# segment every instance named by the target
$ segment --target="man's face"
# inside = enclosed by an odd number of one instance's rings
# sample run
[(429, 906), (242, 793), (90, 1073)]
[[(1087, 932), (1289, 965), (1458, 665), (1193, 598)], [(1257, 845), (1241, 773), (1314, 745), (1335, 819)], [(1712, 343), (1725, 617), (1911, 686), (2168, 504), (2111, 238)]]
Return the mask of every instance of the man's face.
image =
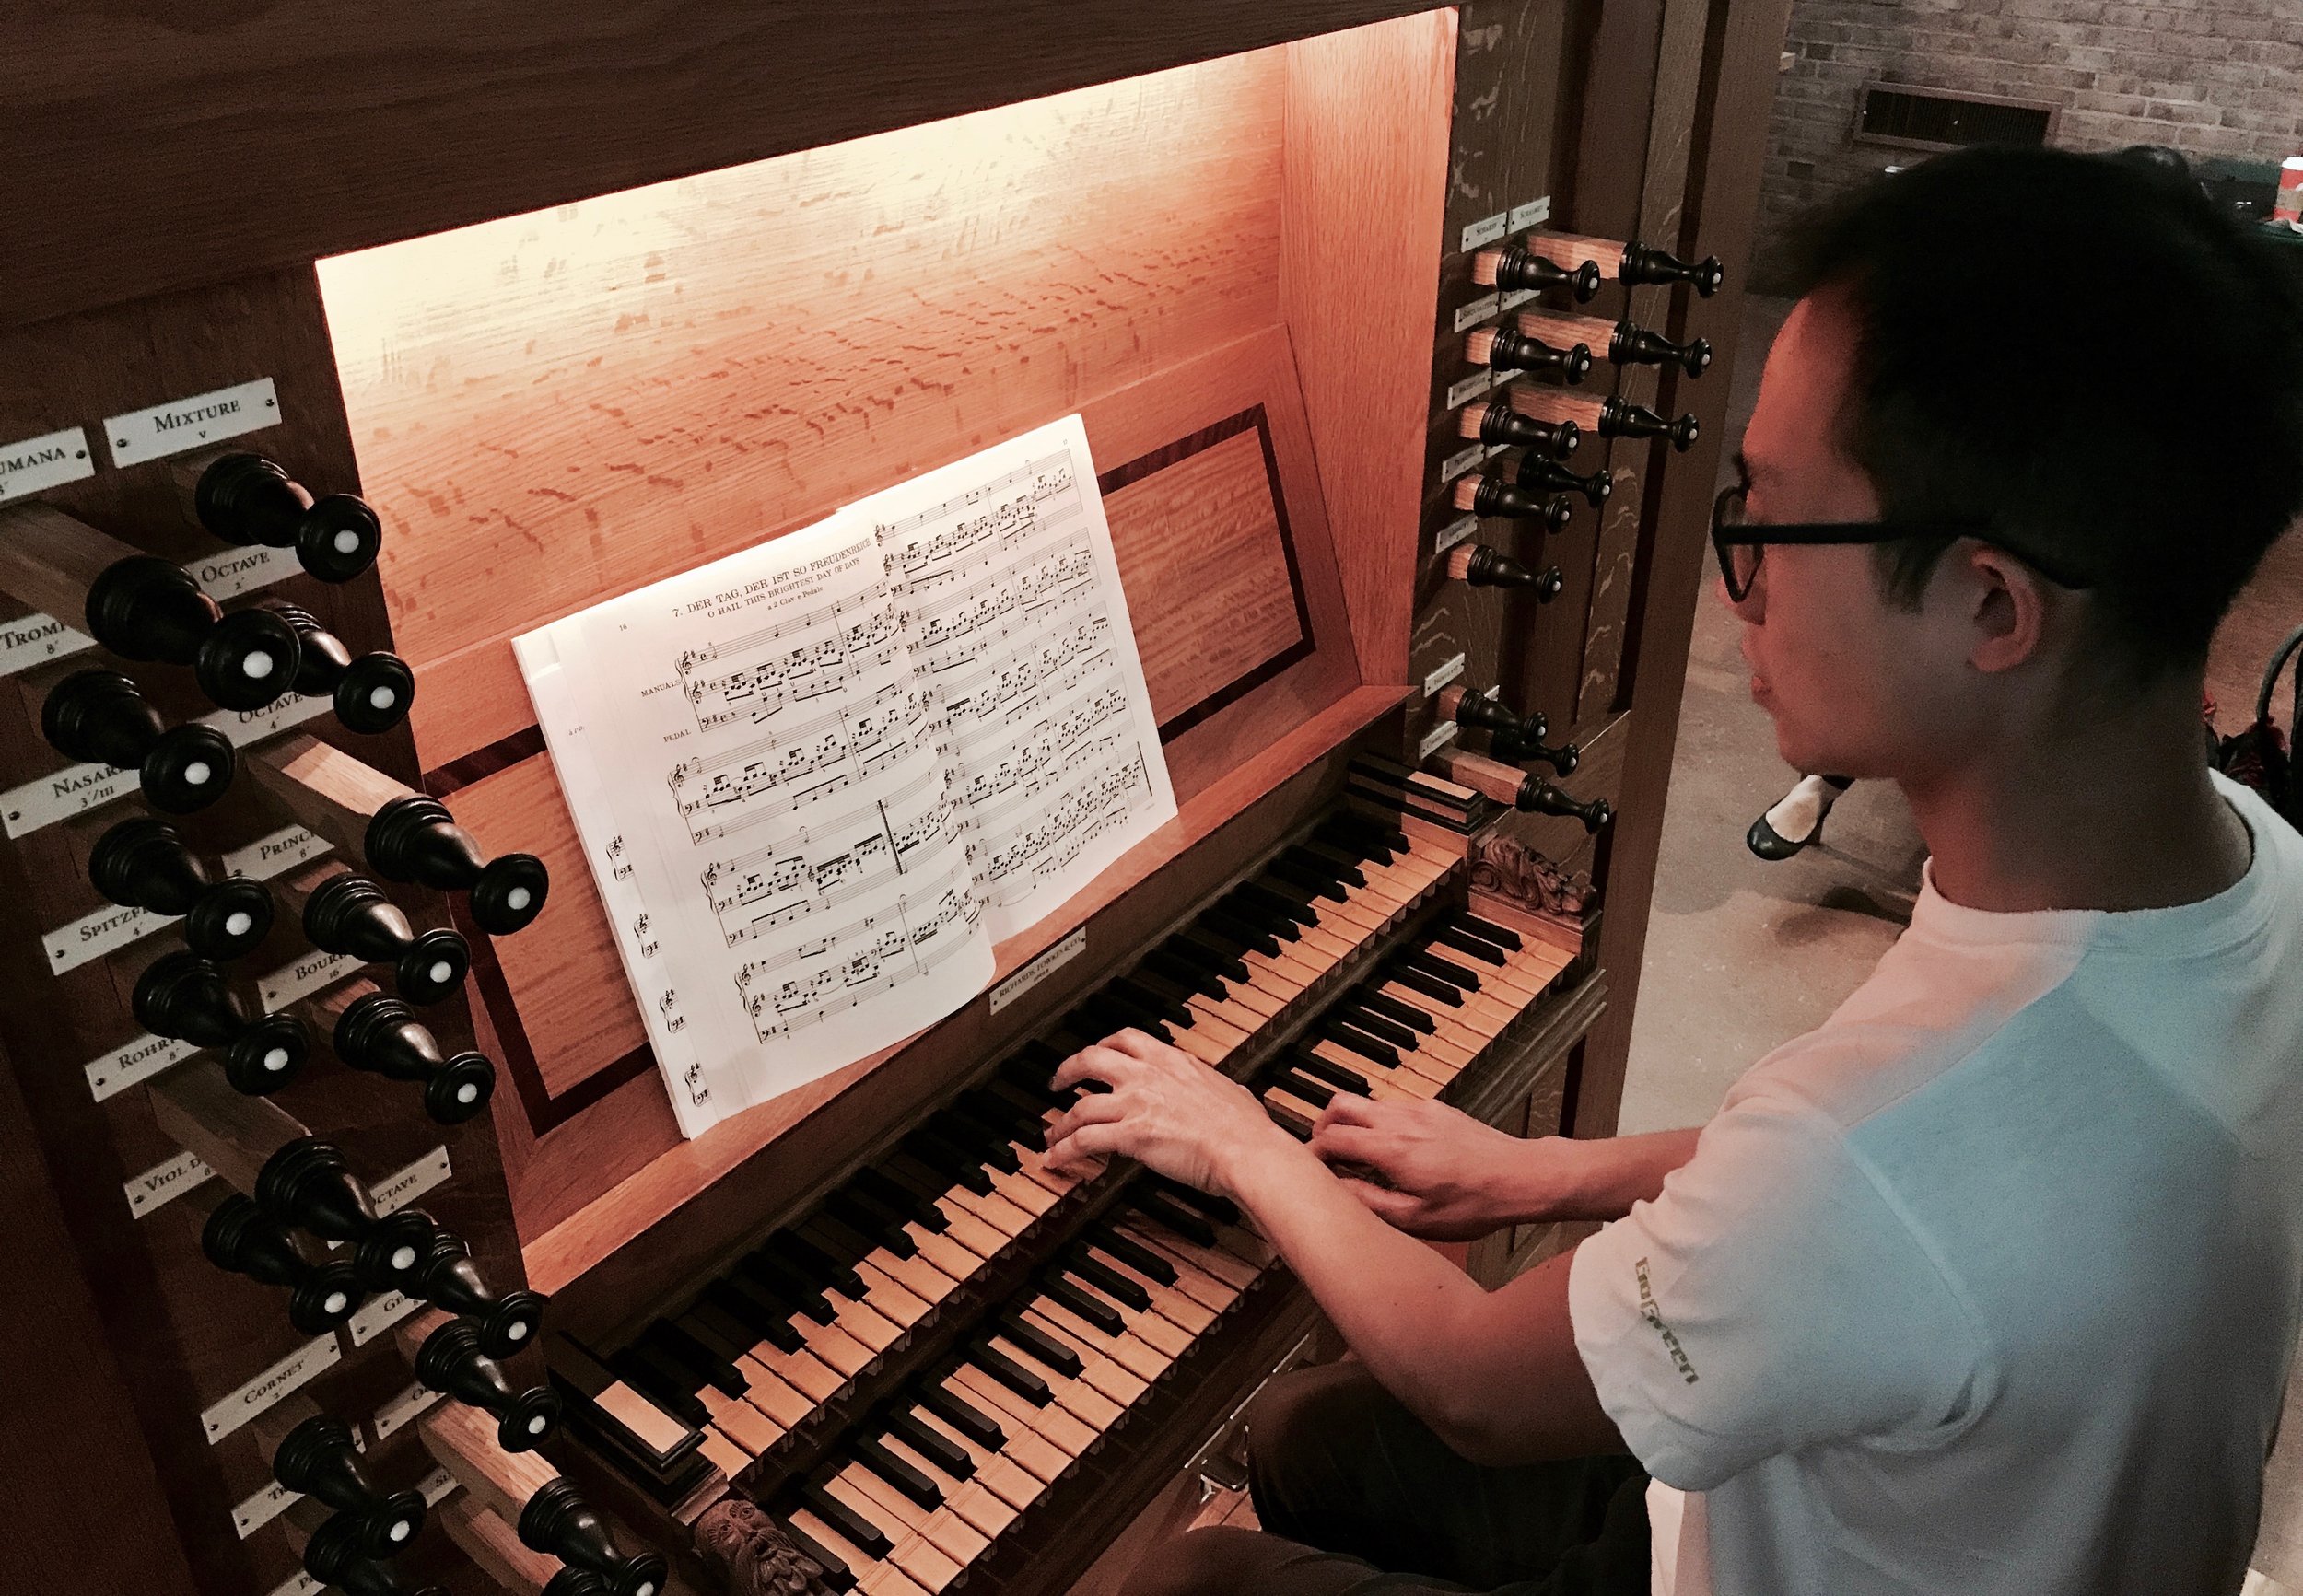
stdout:
[[(1781, 756), (1802, 772), (1905, 777), (1921, 774), (1958, 744), (1965, 707), (1957, 699), (1966, 637), (1933, 603), (1913, 613), (1887, 602), (1875, 572), (1873, 550), (1864, 545), (1771, 545), (1765, 550), (1752, 589), (1734, 609), (1745, 624), (1742, 651), (1752, 670), (1752, 696), (1774, 718)], [(1748, 487), (1747, 519), (1754, 523), (1867, 522), (1881, 518), (1874, 484), (1837, 442), (1853, 348), (1853, 326), (1832, 299), (1810, 297), (1796, 305), (1770, 353), (1741, 458)]]

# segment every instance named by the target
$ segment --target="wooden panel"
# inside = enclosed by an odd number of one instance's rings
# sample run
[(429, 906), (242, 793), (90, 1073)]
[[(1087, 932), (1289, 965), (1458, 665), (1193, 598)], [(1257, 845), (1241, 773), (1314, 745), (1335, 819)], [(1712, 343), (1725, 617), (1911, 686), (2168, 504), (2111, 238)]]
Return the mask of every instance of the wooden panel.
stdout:
[[(1704, 305), (1716, 357), (1711, 374), (1683, 391), (1704, 428), (1701, 441), (1666, 473), (1654, 506), (1655, 530), (1629, 640), (1634, 669), (1625, 734), (1619, 808), (1632, 815), (1601, 861), (1607, 912), (1601, 931), (1600, 961), (1611, 971), (1636, 971), (1643, 950), (1690, 633), (1690, 619), (1709, 562), (1706, 530), (1739, 330), (1742, 275), (1750, 259), (1764, 129), (1775, 89), (1773, 65), (1788, 17), (1788, 0), (1733, 6), (1714, 0), (1710, 9), (1681, 245), (1696, 239), (1727, 268), (1727, 287)], [(1628, 983), (1594, 1031), (1571, 1094), (1570, 1127), (1578, 1136), (1612, 1134), (1619, 1107), (1637, 991)]]
[[(1647, 490), (1668, 445), (1666, 441), (1618, 440), (1610, 453), (1619, 477), (1598, 540), (1574, 720), (1580, 726), (1620, 707), (1619, 688), (1643, 528), (1650, 524)], [(1666, 0), (1662, 23), (1636, 231), (1642, 239), (1679, 238), (1710, 0)], [(1630, 289), (1623, 297), (1631, 319), (1643, 326), (1660, 326), (1677, 304), (1685, 319), (1711, 326), (1718, 320), (1717, 301), (1702, 301), (1685, 288), (1654, 286)], [(1678, 371), (1640, 366), (1622, 368), (1617, 393), (1629, 401), (1677, 413), (1689, 379)]]
[[(1652, 111), (1661, 75), (1659, 50), (1665, 0), (1616, 0), (1604, 6), (1588, 41), (1574, 148), (1561, 153), (1561, 181), (1550, 225), (1592, 236), (1627, 239), (1637, 227)], [(1594, 614), (1604, 532), (1612, 530), (1619, 544), (1628, 530), (1635, 536), (1642, 498), (1628, 483), (1601, 512), (1578, 504), (1576, 518), (1562, 533), (1547, 541), (1546, 558), (1561, 566), (1566, 585), (1536, 625), (1512, 640), (1504, 668), (1505, 695), (1547, 711), (1560, 734), (1584, 728), (1579, 698), (1587, 635), (1606, 616)], [(1601, 466), (1634, 468), (1650, 451), (1636, 440), (1608, 440), (1587, 435), (1573, 465), (1584, 472)], [(1587, 396), (1606, 395), (1629, 379), (1602, 361), (1581, 389)], [(1608, 283), (1587, 309), (1614, 318), (1624, 310), (1624, 289)]]
[[(1561, 190), (1567, 175), (1559, 169), (1573, 156), (1572, 133), (1560, 140), (1554, 126), (1580, 81), (1571, 60), (1570, 6), (1564, 2), (1517, 4), (1503, 0), (1465, 8), (1457, 60), (1446, 224), (1431, 379), (1422, 519), (1426, 539), (1458, 518), (1450, 483), (1441, 482), (1442, 463), (1465, 449), (1456, 408), (1446, 404), (1446, 390), (1471, 373), (1453, 312), (1490, 292), (1470, 281), (1472, 253), (1455, 250), (1465, 226)], [(1422, 565), (1415, 627), (1410, 638), (1409, 681), (1418, 682), (1459, 652), (1467, 657), (1470, 686), (1502, 685), (1507, 701), (1522, 712), (1543, 711), (1565, 723), (1568, 705), (1528, 694), (1518, 662), (1536, 635), (1575, 625), (1572, 607), (1540, 603), (1530, 594), (1467, 586), (1444, 579), (1444, 567), (1434, 559)], [(1526, 523), (1492, 518), (1480, 522), (1479, 538), (1539, 570), (1555, 561), (1558, 540)], [(1419, 741), (1431, 722), (1421, 707), (1410, 713), (1408, 734)], [(1509, 471), (1514, 457), (1504, 456), (1498, 468)]]
[(0, 54), (0, 148), (8, 149), (15, 187), (0, 226), (0, 256), (11, 263), (0, 327), (569, 202), (1413, 11), (1399, 0), (1189, 0), (1161, 6), (1030, 0), (1002, 6), (863, 0), (832, 12), (787, 0), (678, 0), (643, 8), (534, 6), (517, 0), (473, 0), (446, 10), (311, 0), (218, 7), (162, 0), (64, 0), (12, 20), (8, 51)]
[(420, 675), (459, 684), (418, 698), (417, 744), (434, 768), (531, 722), (508, 639), (579, 608), (811, 522), (839, 504), (1035, 425), (1278, 320), (1280, 59), (1268, 52), (774, 160), (325, 262), (321, 270), (364, 477), (393, 529), (381, 565), (397, 640)]
[(134, 1590), (151, 1596), (190, 1596), (193, 1584), (124, 1383), (105, 1341), (92, 1299), (77, 1270), (21, 1095), (7, 1071), (0, 1068), (0, 1243), (10, 1262), (10, 1291), (19, 1310), (0, 1315), (0, 1367), (26, 1375), (0, 1410), (0, 1556), (26, 1589)]
[(1292, 333), (1364, 680), (1403, 682), (1415, 581), (1428, 375), (1445, 202), (1455, 50), (1455, 13), (1440, 12), (1305, 42), (1289, 52), (1283, 303)]
[(1148, 622), (1134, 628), (1154, 716), (1165, 737), (1250, 676), (1311, 643), (1274, 472), (1267, 463), (1267, 434), (1258, 412), (1237, 418), (1248, 425), (1108, 493), (1105, 501), (1116, 557), (1131, 612)]

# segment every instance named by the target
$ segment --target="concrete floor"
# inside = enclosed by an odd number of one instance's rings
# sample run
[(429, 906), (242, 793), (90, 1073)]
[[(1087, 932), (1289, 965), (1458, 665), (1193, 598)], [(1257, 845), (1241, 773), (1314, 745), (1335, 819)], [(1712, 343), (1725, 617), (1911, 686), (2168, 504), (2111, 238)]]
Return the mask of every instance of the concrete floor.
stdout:
[[(1772, 1047), (1818, 1025), (1866, 975), (1906, 923), (1925, 853), (1899, 792), (1881, 784), (1859, 784), (1833, 809), (1820, 843), (1789, 860), (1770, 864), (1748, 853), (1742, 839), (1750, 821), (1786, 790), (1797, 775), (1776, 754), (1771, 720), (1748, 697), (1747, 673), (1736, 650), (1738, 626), (1714, 590), (1706, 590), (1696, 617), (1619, 1128), (1628, 1133), (1695, 1125), (1711, 1116), (1733, 1079)], [(1764, 355), (1789, 303), (1748, 298), (1729, 414), (1731, 454), (1749, 414)]]

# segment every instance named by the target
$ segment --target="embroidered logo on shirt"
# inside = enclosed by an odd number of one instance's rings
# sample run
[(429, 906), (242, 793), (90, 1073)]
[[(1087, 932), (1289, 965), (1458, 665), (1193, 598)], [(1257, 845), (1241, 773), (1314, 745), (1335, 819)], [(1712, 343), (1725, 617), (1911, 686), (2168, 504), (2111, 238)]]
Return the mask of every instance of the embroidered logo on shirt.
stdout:
[(1685, 1382), (1695, 1383), (1699, 1378), (1676, 1334), (1662, 1319), (1653, 1293), (1646, 1258), (1640, 1258), (1635, 1264), (1642, 1315), (1658, 1333)]

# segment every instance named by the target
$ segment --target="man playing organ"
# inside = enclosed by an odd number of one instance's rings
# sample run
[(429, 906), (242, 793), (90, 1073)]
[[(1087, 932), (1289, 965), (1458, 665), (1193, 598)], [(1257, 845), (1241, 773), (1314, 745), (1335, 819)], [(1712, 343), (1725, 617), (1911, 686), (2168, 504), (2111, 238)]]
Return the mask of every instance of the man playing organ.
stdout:
[[(2288, 285), (2187, 183), (2114, 159), (1998, 148), (1949, 155), (1865, 191), (1811, 231), (1803, 297), (1771, 353), (1734, 484), (1719, 499), (1712, 532), (1754, 683), (1789, 763), (1900, 784), (1933, 855), (1909, 931), (1830, 1021), (1755, 1064), (1701, 1132), (1518, 1142), (1440, 1105), (1335, 1097), (1303, 1146), (1243, 1088), (1133, 1030), (1071, 1056), (1057, 1082), (1105, 1082), (1050, 1130), (1057, 1167), (1118, 1153), (1238, 1203), (1318, 1300), (1356, 1357), (1274, 1383), (1249, 1420), (1258, 1531), (1204, 1530), (1162, 1551), (1136, 1579), (1140, 1596), (1502, 1588), (1546, 1592), (2233, 1592), (2243, 1578), (2303, 1299), (2303, 842), (2255, 796), (2204, 768), (2197, 717), (2209, 635), (2264, 550), (2303, 507), (2303, 311)], [(1420, 1243), (1523, 1222), (1607, 1220), (1583, 1243), (1490, 1293)]]

